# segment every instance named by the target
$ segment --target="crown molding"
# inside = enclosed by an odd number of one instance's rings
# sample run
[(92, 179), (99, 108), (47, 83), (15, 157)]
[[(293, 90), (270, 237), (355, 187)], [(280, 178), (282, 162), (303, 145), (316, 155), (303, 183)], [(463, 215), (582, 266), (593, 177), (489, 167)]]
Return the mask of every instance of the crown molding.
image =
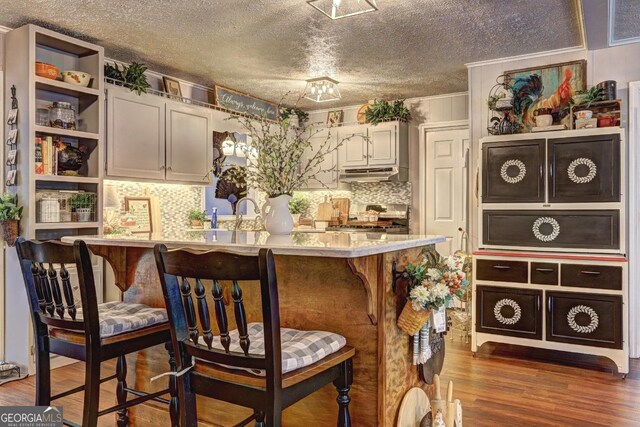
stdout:
[[(427, 96), (408, 98), (404, 99), (406, 104), (437, 99), (457, 97), (458, 96), (468, 96), (468, 91), (462, 92), (457, 92), (446, 94), (433, 95)], [(330, 108), (317, 109), (311, 110), (307, 110), (308, 113), (326, 113), (330, 111), (339, 110), (359, 109), (361, 106), (370, 101), (366, 101), (359, 104), (347, 106)]]
[(8, 27), (2, 26), (0, 24), (0, 34), (3, 34), (8, 32), (12, 30), (13, 29)]
[(474, 62), (463, 64), (468, 68), (474, 68), (484, 66), (504, 63), (513, 61), (517, 61), (536, 58), (579, 52), (585, 52), (588, 50), (583, 46), (574, 46), (576, 47), (571, 47), (528, 54), (514, 56), (481, 61)]

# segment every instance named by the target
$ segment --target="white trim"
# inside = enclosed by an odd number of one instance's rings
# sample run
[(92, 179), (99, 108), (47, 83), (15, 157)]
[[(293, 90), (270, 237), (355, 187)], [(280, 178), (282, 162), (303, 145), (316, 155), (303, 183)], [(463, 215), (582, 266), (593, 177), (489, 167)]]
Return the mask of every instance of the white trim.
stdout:
[[(461, 96), (469, 96), (468, 90), (463, 92), (459, 92), (444, 94), (425, 96), (410, 98), (405, 98), (405, 104), (423, 101), (446, 98), (451, 98)], [(362, 105), (369, 101), (366, 101), (359, 104), (347, 106), (330, 108), (319, 109), (311, 110), (307, 110), (308, 113), (323, 113), (340, 109), (344, 110), (355, 109), (359, 109)]]
[(8, 32), (12, 30), (11, 28), (5, 26), (1, 26), (0, 24), (0, 34), (3, 34)]
[[(0, 244), (0, 280), (2, 281), (0, 284), (0, 361), (5, 360), (5, 317), (6, 313), (5, 304), (5, 290), (7, 281), (5, 275), (5, 258), (4, 254), (5, 250), (5, 244), (4, 242)], [(0, 99), (0, 118), (2, 118), (0, 124), (0, 134), (3, 135), (2, 140), (4, 140), (5, 131), (4, 100), (4, 72), (0, 70)], [(5, 173), (4, 162), (4, 147), (0, 152), (0, 176), (4, 177)], [(0, 179), (0, 190), (4, 192), (5, 183), (4, 179)], [(0, 27), (1, 32), (5, 27)]]
[(535, 58), (544, 57), (577, 52), (587, 51), (584, 45), (545, 51), (532, 53), (513, 56), (473, 62), (464, 64), (467, 68), (471, 68), (504, 63), (506, 62), (517, 61)]
[(640, 165), (640, 150), (636, 147), (640, 142), (640, 123), (639, 119), (640, 109), (640, 81), (629, 82), (629, 127), (628, 160), (629, 164), (628, 171), (629, 198), (628, 203), (628, 210), (629, 214), (628, 225), (629, 297), (629, 314), (630, 332), (629, 339), (630, 357), (635, 358), (640, 357), (640, 270), (638, 254), (640, 254), (640, 227), (636, 219), (640, 208), (640, 201), (637, 193), (640, 189), (638, 183), (640, 176), (637, 170)]
[[(419, 234), (426, 234), (427, 209), (426, 190), (426, 163), (427, 159), (426, 142), (426, 133), (429, 131), (441, 131), (463, 129), (469, 129), (469, 120), (458, 120), (454, 121), (449, 121), (426, 123), (419, 126), (419, 157), (418, 161), (419, 179), (418, 185), (419, 199)], [(467, 230), (469, 223), (469, 218), (467, 214)]]
[(579, 29), (582, 46), (583, 48), (588, 49), (587, 42), (586, 29), (584, 17), (584, 9), (582, 1), (576, 1), (577, 12), (578, 16)]

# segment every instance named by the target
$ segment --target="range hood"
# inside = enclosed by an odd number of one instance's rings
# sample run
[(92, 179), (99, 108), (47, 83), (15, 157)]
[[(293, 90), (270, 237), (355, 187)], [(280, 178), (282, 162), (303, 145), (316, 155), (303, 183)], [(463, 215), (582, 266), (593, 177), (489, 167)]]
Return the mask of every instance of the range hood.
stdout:
[(342, 182), (374, 182), (397, 181), (403, 182), (408, 180), (408, 168), (390, 167), (379, 167), (377, 168), (368, 168), (346, 169), (340, 171), (339, 180)]

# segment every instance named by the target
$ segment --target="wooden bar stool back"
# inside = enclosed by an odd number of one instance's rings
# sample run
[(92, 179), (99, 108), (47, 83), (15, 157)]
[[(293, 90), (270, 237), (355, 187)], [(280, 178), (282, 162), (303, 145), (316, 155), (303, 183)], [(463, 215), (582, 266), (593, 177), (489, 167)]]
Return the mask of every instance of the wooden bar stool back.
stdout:
[[(161, 344), (170, 343), (170, 333), (165, 309), (153, 309), (142, 305), (117, 302), (98, 305), (90, 252), (84, 241), (76, 241), (73, 245), (56, 242), (45, 242), (31, 241), (19, 238), (16, 245), (30, 308), (34, 332), (36, 364), (36, 406), (49, 406), (52, 401), (84, 390), (84, 398), (82, 426), (96, 426), (98, 417), (110, 413), (117, 412), (117, 426), (126, 426), (129, 420), (127, 408), (151, 399), (169, 403), (167, 399), (159, 399), (161, 395), (168, 393), (169, 389), (151, 393), (146, 393), (128, 388), (126, 381), (127, 368), (125, 354)], [(85, 385), (51, 396), (50, 354), (56, 354), (85, 362)], [(118, 405), (104, 410), (99, 410), (100, 383), (117, 378), (116, 396)], [(116, 374), (100, 379), (101, 362), (117, 357)], [(78, 278), (80, 298), (74, 297), (69, 268), (76, 269)], [(177, 426), (177, 395), (174, 388), (172, 395), (176, 405), (172, 418)], [(127, 401), (128, 391), (139, 397)], [(77, 425), (66, 419), (64, 424)]]
[[(188, 371), (179, 380), (181, 426), (197, 426), (195, 395), (201, 395), (254, 409), (253, 415), (238, 424), (245, 425), (255, 420), (255, 425), (281, 426), (282, 410), (332, 381), (338, 391), (338, 426), (350, 426), (348, 393), (352, 382), (352, 360), (354, 349), (346, 346), (344, 338), (336, 334), (320, 331), (298, 331), (280, 327), (278, 292), (274, 259), (271, 250), (261, 249), (258, 255), (251, 256), (219, 251), (195, 252), (188, 250), (169, 250), (163, 245), (156, 245), (154, 250), (165, 298), (176, 356), (177, 371)], [(257, 281), (260, 287), (262, 323), (247, 323), (242, 287), (255, 286)], [(236, 330), (230, 330), (223, 294), (222, 280), (230, 282)], [(211, 325), (214, 316), (220, 335), (215, 337)], [(210, 310), (206, 296), (211, 293), (214, 309)]]

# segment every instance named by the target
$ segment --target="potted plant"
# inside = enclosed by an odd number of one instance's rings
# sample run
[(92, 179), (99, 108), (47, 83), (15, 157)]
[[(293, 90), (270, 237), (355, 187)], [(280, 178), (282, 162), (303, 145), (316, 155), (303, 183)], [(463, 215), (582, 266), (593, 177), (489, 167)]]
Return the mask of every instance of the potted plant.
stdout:
[(204, 226), (204, 222), (206, 218), (204, 212), (196, 209), (191, 209), (188, 215), (188, 218), (190, 222), (191, 227), (196, 228), (203, 228)]
[(325, 130), (321, 127), (312, 126), (306, 127), (291, 125), (288, 120), (272, 121), (263, 116), (249, 117), (234, 116), (229, 119), (237, 120), (246, 131), (249, 137), (247, 143), (236, 147), (245, 153), (246, 167), (229, 169), (236, 181), (244, 180), (248, 188), (254, 188), (267, 194), (268, 199), (264, 206), (265, 218), (265, 229), (272, 234), (289, 234), (293, 228), (294, 224), (288, 205), (294, 191), (305, 186), (312, 179), (320, 181), (316, 178), (319, 174), (335, 170), (335, 166), (323, 170), (322, 165), (325, 156), (335, 151), (347, 140), (353, 137), (353, 135), (343, 138), (336, 143), (332, 141), (331, 129), (319, 142), (318, 135)]
[(2, 227), (3, 235), (5, 240), (9, 246), (14, 246), (19, 233), (19, 221), (22, 215), (23, 207), (18, 206), (17, 195), (6, 193), (0, 197), (0, 223)]
[(96, 211), (95, 210), (95, 194), (86, 192), (80, 192), (72, 195), (69, 201), (73, 213), (75, 213), (78, 222), (87, 222), (91, 221), (92, 212)]
[(411, 279), (407, 301), (397, 322), (399, 328), (408, 334), (412, 336), (418, 333), (422, 327), (429, 319), (431, 311), (441, 310), (451, 305), (454, 297), (462, 298), (469, 282), (464, 271), (465, 258), (456, 255), (441, 257), (435, 251), (426, 254), (419, 263), (408, 265), (406, 269)]
[(289, 210), (292, 215), (294, 222), (294, 224), (298, 224), (300, 219), (301, 214), (305, 213), (311, 204), (307, 198), (300, 194), (295, 194), (289, 202), (288, 207), (289, 205)]
[(282, 107), (279, 111), (281, 121), (282, 120), (288, 120), (292, 126), (299, 126), (303, 125), (309, 119), (309, 114), (302, 110), (296, 107)]
[(123, 85), (139, 95), (146, 92), (147, 88), (151, 86), (148, 82), (145, 73), (148, 68), (143, 64), (132, 62), (129, 66), (123, 65), (121, 66), (115, 62), (113, 65), (107, 63), (104, 67), (104, 77), (114, 80), (115, 85)]
[(385, 121), (396, 120), (411, 121), (411, 115), (403, 100), (405, 99), (400, 99), (392, 102), (384, 101), (386, 100), (374, 100), (373, 104), (369, 105), (365, 112), (365, 117), (367, 122), (373, 125), (377, 125), (379, 123)]

